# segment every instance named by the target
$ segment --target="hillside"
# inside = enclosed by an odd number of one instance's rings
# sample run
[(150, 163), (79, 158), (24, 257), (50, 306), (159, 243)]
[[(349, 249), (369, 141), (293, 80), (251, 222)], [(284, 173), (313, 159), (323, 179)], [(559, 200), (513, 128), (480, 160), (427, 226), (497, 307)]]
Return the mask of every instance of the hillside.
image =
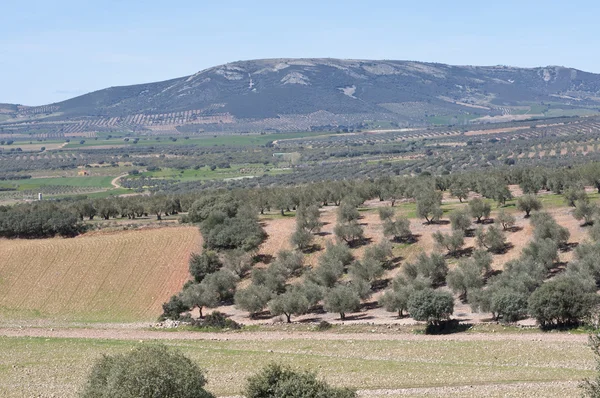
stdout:
[(92, 234), (72, 239), (22, 240), (3, 241), (0, 247), (0, 254), (5, 260), (0, 266), (1, 275), (0, 282), (0, 318), (5, 322), (36, 318), (46, 318), (81, 321), (125, 321), (154, 320), (161, 310), (161, 305), (188, 280), (188, 261), (190, 253), (199, 250), (202, 241), (196, 227), (175, 227), (113, 233)]
[(435, 124), (460, 124), (472, 121), (489, 121), (565, 115), (583, 115), (597, 112), (600, 107), (600, 75), (563, 67), (520, 68), (501, 66), (484, 67), (451, 65), (405, 61), (342, 60), (334, 59), (272, 59), (236, 62), (207, 69), (193, 75), (161, 82), (104, 89), (61, 102), (39, 107), (0, 106), (0, 112), (11, 117), (1, 121), (4, 132), (44, 134), (54, 136), (67, 136), (72, 133), (127, 130), (148, 133), (183, 133), (305, 130), (347, 127), (371, 127), (379, 125), (394, 127)]

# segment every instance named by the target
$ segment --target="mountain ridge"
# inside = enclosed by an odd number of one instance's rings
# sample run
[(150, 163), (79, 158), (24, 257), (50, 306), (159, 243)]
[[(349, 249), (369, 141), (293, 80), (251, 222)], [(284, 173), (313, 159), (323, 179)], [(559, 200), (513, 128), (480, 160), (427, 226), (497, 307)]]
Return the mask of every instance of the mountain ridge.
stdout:
[(451, 65), (431, 62), (318, 58), (275, 58), (233, 62), (208, 68), (191, 75), (158, 82), (106, 88), (56, 103), (35, 107), (1, 104), (0, 108), (5, 120), (0, 122), (5, 131), (23, 132), (28, 129), (53, 135), (107, 131), (130, 131), (147, 134), (160, 133), (248, 132), (329, 129), (342, 127), (361, 128), (370, 124), (387, 123), (393, 126), (422, 126), (434, 124), (457, 124), (481, 121), (499, 121), (557, 114), (557, 109), (566, 114), (592, 114), (600, 111), (600, 75), (562, 66), (523, 68), (499, 65), (493, 66)]

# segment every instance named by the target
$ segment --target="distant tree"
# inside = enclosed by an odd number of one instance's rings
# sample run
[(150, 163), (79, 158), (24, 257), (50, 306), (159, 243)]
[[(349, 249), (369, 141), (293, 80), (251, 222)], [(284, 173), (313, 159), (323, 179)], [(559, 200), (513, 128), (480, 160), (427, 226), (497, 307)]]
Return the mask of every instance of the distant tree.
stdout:
[(416, 197), (416, 209), (418, 217), (425, 219), (428, 224), (437, 221), (442, 217), (443, 213), (441, 206), (442, 196), (441, 192), (430, 190), (426, 190), (419, 193)]
[(203, 317), (203, 307), (213, 308), (217, 306), (219, 302), (219, 297), (218, 292), (204, 284), (192, 283), (185, 286), (181, 293), (181, 300), (186, 307), (188, 307), (192, 310), (197, 307), (199, 310), (199, 316)]
[(85, 385), (81, 393), (82, 398), (136, 397), (143, 398), (170, 397), (187, 398), (210, 398), (215, 397), (203, 388), (207, 382), (204, 373), (197, 364), (178, 352), (170, 350), (161, 345), (150, 345), (148, 346), (140, 346), (129, 352), (112, 356), (105, 355), (96, 361), (89, 374)]
[(276, 316), (279, 315), (285, 315), (288, 323), (291, 323), (291, 315), (300, 315), (304, 314), (308, 311), (310, 304), (307, 298), (303, 293), (302, 289), (297, 288), (291, 289), (284, 293), (272, 299), (269, 304), (269, 309), (272, 314)]
[(389, 207), (380, 207), (378, 210), (378, 214), (381, 221), (384, 222), (393, 219), (395, 215), (395, 210)]
[(576, 207), (576, 202), (584, 202), (588, 204), (589, 200), (585, 191), (583, 187), (572, 186), (565, 190), (563, 195), (569, 207)]
[(596, 288), (594, 284), (572, 276), (559, 276), (543, 284), (530, 296), (528, 304), (529, 312), (537, 321), (541, 327), (569, 325), (577, 325), (587, 316), (598, 301), (598, 297), (595, 292)]
[(510, 288), (502, 288), (492, 293), (491, 298), (491, 306), (490, 311), (496, 314), (496, 317), (502, 318), (502, 321), (510, 323), (515, 322), (523, 318), (527, 315), (527, 296), (525, 293), (514, 290)]
[(594, 203), (589, 203), (589, 201), (578, 200), (574, 203), (575, 208), (573, 211), (573, 215), (577, 221), (584, 220), (584, 226), (593, 224), (594, 218), (598, 215), (599, 211), (598, 205)]
[(383, 234), (387, 237), (391, 237), (395, 241), (408, 241), (412, 239), (413, 235), (410, 228), (410, 221), (405, 217), (399, 217), (394, 220), (390, 218), (385, 220), (383, 223)]
[(236, 291), (234, 300), (236, 308), (241, 309), (250, 313), (250, 317), (253, 318), (265, 308), (271, 298), (271, 292), (264, 286), (259, 286), (252, 283), (249, 287)]
[(469, 188), (466, 182), (462, 180), (457, 180), (451, 185), (450, 186), (450, 194), (454, 197), (458, 198), (461, 203), (466, 199), (468, 198), (469, 190)]
[(351, 274), (354, 278), (358, 278), (363, 280), (367, 282), (372, 282), (380, 278), (383, 274), (384, 270), (382, 262), (372, 257), (365, 256), (362, 260), (355, 260), (350, 266), (349, 270)]
[(567, 243), (570, 236), (570, 233), (568, 229), (558, 224), (554, 218), (548, 212), (538, 212), (532, 216), (531, 223), (534, 228), (534, 239), (538, 240), (543, 239), (551, 239), (556, 242), (559, 246), (563, 246)]
[(540, 200), (536, 196), (527, 194), (522, 196), (517, 199), (517, 208), (520, 210), (525, 212), (525, 217), (529, 217), (531, 212), (540, 210), (542, 208), (542, 204)]
[(449, 216), (451, 224), (452, 230), (459, 230), (465, 232), (471, 228), (472, 221), (471, 223), (470, 213), (468, 209), (459, 209), (451, 212)]
[(469, 207), (472, 217), (476, 218), (478, 223), (481, 223), (482, 218), (488, 219), (491, 212), (491, 205), (480, 198), (473, 198), (469, 203)]
[(170, 300), (162, 304), (163, 312), (160, 318), (163, 319), (170, 319), (175, 320), (179, 319), (181, 314), (186, 311), (190, 311), (190, 307), (184, 303), (182, 299), (181, 300), (181, 295), (172, 295)]
[(324, 307), (326, 311), (340, 314), (340, 320), (346, 320), (346, 313), (356, 311), (360, 305), (360, 298), (358, 292), (350, 286), (343, 285), (339, 285), (332, 288), (325, 294), (324, 301)]
[(484, 247), (494, 253), (501, 253), (506, 247), (506, 238), (504, 233), (502, 229), (494, 225), (490, 225), (486, 230), (482, 227), (478, 228), (476, 232), (476, 236), (477, 242), (480, 247)]
[(420, 253), (417, 257), (416, 262), (405, 264), (404, 273), (409, 279), (413, 280), (421, 276), (430, 279), (433, 285), (439, 286), (445, 283), (448, 270), (448, 266), (443, 256), (434, 252), (429, 256), (424, 253)]
[(302, 251), (309, 249), (313, 244), (314, 239), (314, 235), (308, 230), (298, 225), (295, 231), (291, 237), (291, 242), (293, 246)]
[(438, 291), (430, 289), (423, 290), (414, 292), (409, 299), (408, 304), (408, 310), (412, 318), (418, 321), (425, 321), (429, 324), (434, 325), (438, 325), (443, 321), (449, 319), (454, 310), (454, 300), (451, 294), (447, 292)]
[(448, 254), (453, 255), (457, 255), (457, 254), (465, 244), (464, 237), (464, 233), (460, 230), (455, 230), (452, 234), (444, 233), (437, 231), (432, 234), (432, 236), (437, 245), (448, 250)]
[(281, 398), (285, 397), (294, 398), (356, 398), (357, 396), (354, 390), (343, 388), (335, 388), (330, 386), (326, 383), (317, 379), (315, 374), (294, 371), (288, 368), (275, 364), (270, 364), (257, 374), (248, 378), (244, 391), (244, 396), (248, 398)]
[(480, 289), (483, 285), (483, 280), (481, 271), (475, 261), (469, 260), (462, 260), (464, 261), (459, 261), (458, 266), (454, 269), (448, 272), (447, 279), (448, 285), (452, 290), (454, 292), (462, 295), (466, 297), (469, 290), (474, 289)]
[(411, 295), (414, 291), (426, 289), (431, 287), (431, 281), (426, 278), (419, 278), (410, 280), (400, 275), (392, 281), (392, 288), (387, 290), (381, 298), (380, 302), (387, 311), (392, 312), (398, 312), (399, 317), (403, 317), (403, 312), (408, 310), (408, 301)]
[(219, 271), (209, 274), (202, 280), (202, 284), (204, 284), (207, 289), (211, 289), (217, 292), (220, 302), (231, 300), (233, 297), (236, 289), (236, 285), (239, 278), (229, 270), (220, 269)]
[(213, 251), (205, 251), (200, 254), (192, 253), (189, 263), (189, 269), (190, 273), (198, 283), (202, 282), (202, 281), (207, 275), (215, 272), (222, 268), (223, 265), (219, 258), (218, 254)]
[(515, 217), (511, 214), (507, 212), (503, 209), (501, 209), (496, 217), (496, 222), (500, 223), (501, 224), (503, 229), (506, 230), (514, 226), (516, 221)]

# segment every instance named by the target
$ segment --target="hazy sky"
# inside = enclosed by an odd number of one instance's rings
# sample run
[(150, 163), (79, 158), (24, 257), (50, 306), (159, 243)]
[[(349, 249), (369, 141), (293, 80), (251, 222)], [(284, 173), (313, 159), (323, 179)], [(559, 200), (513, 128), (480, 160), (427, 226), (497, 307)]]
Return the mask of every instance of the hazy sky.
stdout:
[(388, 1), (326, 1), (273, 1), (269, 0), (245, 1), (156, 1), (152, 0), (48, 1), (4, 1), (0, 8), (0, 102), (37, 105), (58, 101), (106, 87), (164, 80), (194, 73), (205, 68), (232, 61), (260, 58), (301, 57), (321, 57), (433, 61), (454, 64), (534, 66), (563, 65), (600, 73), (600, 4), (596, 1), (519, 0), (485, 1), (456, 0)]

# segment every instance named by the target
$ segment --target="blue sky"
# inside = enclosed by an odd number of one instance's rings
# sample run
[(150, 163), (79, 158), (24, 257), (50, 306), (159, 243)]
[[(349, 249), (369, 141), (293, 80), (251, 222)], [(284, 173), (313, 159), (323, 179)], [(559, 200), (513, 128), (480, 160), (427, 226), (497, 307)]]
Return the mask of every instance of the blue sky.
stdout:
[(594, 1), (518, 1), (506, 0), (494, 2), (462, 0), (383, 1), (270, 1), (128, 1), (31, 1), (5, 1), (0, 7), (0, 102), (40, 105), (62, 100), (105, 87), (157, 81), (188, 75), (215, 65), (244, 59), (291, 57), (323, 57), (377, 59), (404, 59), (455, 64), (534, 66), (563, 65), (600, 73), (600, 26), (597, 22), (600, 4)]

